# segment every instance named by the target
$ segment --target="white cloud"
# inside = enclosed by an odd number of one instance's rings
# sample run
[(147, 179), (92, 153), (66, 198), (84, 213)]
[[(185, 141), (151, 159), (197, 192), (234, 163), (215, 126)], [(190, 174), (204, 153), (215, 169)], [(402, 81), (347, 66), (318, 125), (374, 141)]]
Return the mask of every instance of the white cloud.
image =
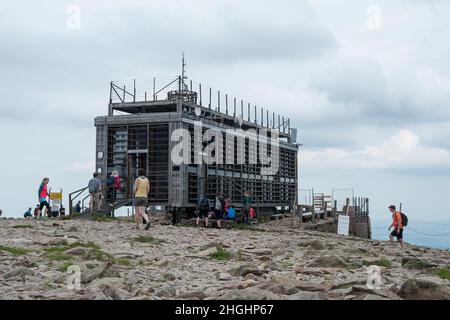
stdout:
[(368, 146), (358, 150), (349, 150), (336, 148), (306, 149), (300, 151), (299, 156), (300, 165), (303, 170), (344, 169), (376, 170), (395, 169), (399, 170), (412, 169), (433, 169), (450, 168), (450, 151), (443, 148), (429, 147), (420, 143), (420, 137), (416, 135), (408, 129), (401, 129), (386, 141), (376, 146)]

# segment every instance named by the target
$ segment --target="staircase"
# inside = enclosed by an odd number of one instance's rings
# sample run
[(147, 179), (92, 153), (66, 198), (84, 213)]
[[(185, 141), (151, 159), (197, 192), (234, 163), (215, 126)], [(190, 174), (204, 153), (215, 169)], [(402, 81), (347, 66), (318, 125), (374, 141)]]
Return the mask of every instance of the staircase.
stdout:
[[(90, 196), (88, 189), (88, 187), (84, 187), (69, 194), (69, 215), (74, 215), (72, 214), (79, 213), (80, 218), (85, 218), (92, 217), (92, 214), (89, 208)], [(124, 206), (132, 204), (132, 200), (133, 199), (129, 198), (118, 200), (116, 196), (116, 202), (112, 205), (109, 200), (113, 200), (107, 198), (112, 196), (112, 192), (116, 192), (115, 191), (113, 186), (107, 187), (106, 180), (102, 180), (102, 196), (101, 205), (100, 209), (94, 212), (94, 215), (99, 216), (107, 216), (114, 217), (114, 211)], [(81, 208), (80, 212), (75, 212), (74, 206), (79, 200)], [(124, 182), (128, 181), (126, 178)]]

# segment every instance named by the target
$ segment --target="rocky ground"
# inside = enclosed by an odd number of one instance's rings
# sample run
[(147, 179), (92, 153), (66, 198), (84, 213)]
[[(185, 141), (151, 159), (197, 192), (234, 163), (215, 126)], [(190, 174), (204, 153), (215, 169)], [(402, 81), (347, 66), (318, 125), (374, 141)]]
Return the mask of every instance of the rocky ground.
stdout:
[[(199, 228), (170, 226), (160, 217), (148, 231), (134, 229), (134, 224), (127, 221), (50, 220), (44, 221), (0, 220), (0, 299), (450, 299), (450, 251), (408, 245), (403, 252), (388, 242), (366, 240), (292, 228), (284, 221), (275, 221), (260, 225), (256, 230)], [(68, 279), (72, 274), (72, 265), (78, 266), (81, 273), (81, 290), (74, 290), (67, 287)], [(368, 288), (367, 281), (374, 269), (369, 265), (378, 265), (381, 272), (381, 284), (379, 288)]]

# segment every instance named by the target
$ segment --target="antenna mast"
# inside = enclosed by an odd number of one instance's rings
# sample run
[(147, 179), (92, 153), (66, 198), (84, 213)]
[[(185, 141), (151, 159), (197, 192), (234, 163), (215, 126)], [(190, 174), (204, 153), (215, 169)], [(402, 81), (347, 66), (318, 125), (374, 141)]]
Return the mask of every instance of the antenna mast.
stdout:
[(187, 79), (186, 72), (186, 65), (184, 53), (183, 51), (182, 56), (182, 71), (180, 80), (180, 84), (179, 87), (180, 91), (183, 90), (188, 90), (188, 88), (185, 82), (185, 79)]
[(183, 51), (182, 58), (182, 78), (184, 82), (184, 79), (188, 79), (187, 78), (185, 75), (186, 72), (185, 69), (186, 66), (184, 53)]

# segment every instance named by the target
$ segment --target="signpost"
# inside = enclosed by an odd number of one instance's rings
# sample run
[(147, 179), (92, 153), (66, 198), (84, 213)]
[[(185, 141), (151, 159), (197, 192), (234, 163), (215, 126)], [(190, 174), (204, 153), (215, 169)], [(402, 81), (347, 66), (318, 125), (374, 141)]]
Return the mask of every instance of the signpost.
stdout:
[(61, 208), (62, 202), (62, 190), (61, 188), (60, 192), (51, 192), (50, 190), (51, 211), (51, 212), (53, 216), (57, 216), (59, 213), (59, 209)]
[(337, 234), (348, 236), (349, 235), (349, 231), (350, 217), (347, 215), (339, 215), (338, 218), (338, 223)]

